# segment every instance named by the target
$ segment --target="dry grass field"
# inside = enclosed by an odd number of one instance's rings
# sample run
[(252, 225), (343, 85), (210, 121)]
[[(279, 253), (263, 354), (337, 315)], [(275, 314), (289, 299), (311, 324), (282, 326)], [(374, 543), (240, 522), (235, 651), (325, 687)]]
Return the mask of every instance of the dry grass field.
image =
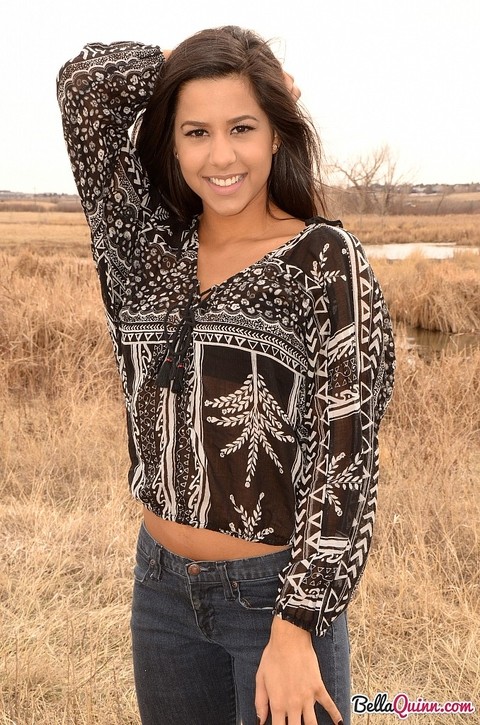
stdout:
[[(134, 545), (140, 518), (138, 506), (129, 499), (126, 481), (127, 463), (123, 407), (92, 264), (88, 259), (88, 235), (80, 216), (30, 212), (26, 218), (0, 214), (0, 373), (3, 383), (0, 392), (0, 544), (3, 554), (0, 575), (0, 725), (138, 725), (129, 650), (129, 611)], [(376, 532), (369, 563), (358, 592), (348, 611), (352, 645), (353, 693), (408, 693), (411, 699), (472, 701), (480, 708), (480, 500), (477, 489), (480, 476), (480, 348), (424, 359), (408, 348), (399, 325), (397, 388), (381, 432), (382, 471)], [(448, 263), (429, 262), (418, 257), (391, 264), (376, 259), (375, 267), (396, 318), (460, 332), (462, 324), (480, 334), (478, 302), (478, 264), (473, 255), (462, 255)], [(479, 720), (477, 715), (411, 715), (413, 725), (471, 725)], [(395, 715), (356, 715), (354, 725), (394, 725)], [(428, 307), (427, 300), (436, 294), (436, 302)]]
[(364, 244), (415, 243), (451, 243), (468, 246), (480, 246), (480, 214), (457, 214), (430, 216), (406, 215), (355, 215), (347, 214), (343, 219), (344, 226), (356, 234)]
[(0, 250), (15, 253), (32, 251), (39, 255), (50, 255), (54, 253), (63, 253), (69, 255), (89, 257), (89, 232), (84, 216), (82, 212), (65, 213), (53, 211), (40, 212), (32, 211), (3, 211), (0, 215)]

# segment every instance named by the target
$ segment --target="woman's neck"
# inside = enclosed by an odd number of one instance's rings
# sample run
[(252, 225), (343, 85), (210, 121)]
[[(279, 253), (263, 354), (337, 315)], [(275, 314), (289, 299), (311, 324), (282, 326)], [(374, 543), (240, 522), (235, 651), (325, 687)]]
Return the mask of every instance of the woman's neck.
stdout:
[(225, 281), (256, 263), (267, 254), (281, 246), (301, 232), (305, 225), (303, 221), (289, 216), (274, 206), (268, 212), (265, 208), (262, 218), (259, 214), (254, 221), (245, 215), (222, 218), (219, 223), (208, 214), (200, 218), (198, 251), (197, 256), (197, 278), (201, 290), (206, 290)]
[(218, 214), (206, 208), (200, 217), (199, 228), (199, 236), (203, 246), (218, 247), (237, 241), (249, 239), (261, 239), (270, 235), (271, 231), (279, 221), (285, 221), (291, 217), (272, 204), (268, 208), (264, 205), (255, 209), (245, 209), (239, 214), (224, 216)]

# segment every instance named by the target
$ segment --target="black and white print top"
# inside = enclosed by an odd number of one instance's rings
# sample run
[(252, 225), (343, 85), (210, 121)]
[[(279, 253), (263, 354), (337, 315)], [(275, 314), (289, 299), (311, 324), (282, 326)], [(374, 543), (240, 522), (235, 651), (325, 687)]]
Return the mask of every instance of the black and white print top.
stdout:
[(275, 545), (291, 544), (291, 561), (281, 575), (275, 613), (305, 629), (323, 635), (335, 617), (345, 609), (366, 562), (374, 520), (378, 471), (378, 426), (392, 393), (394, 358), (391, 324), (381, 291), (356, 237), (320, 218), (308, 220), (300, 234), (201, 297), (196, 279), (198, 219), (182, 225), (161, 206), (151, 207), (148, 182), (128, 132), (150, 97), (163, 56), (158, 48), (134, 43), (91, 44), (59, 71), (58, 94), (67, 145), (79, 193), (91, 229), (93, 252), (126, 401), (131, 466), (129, 480), (132, 494), (157, 515), (168, 520), (225, 533), (238, 538)]

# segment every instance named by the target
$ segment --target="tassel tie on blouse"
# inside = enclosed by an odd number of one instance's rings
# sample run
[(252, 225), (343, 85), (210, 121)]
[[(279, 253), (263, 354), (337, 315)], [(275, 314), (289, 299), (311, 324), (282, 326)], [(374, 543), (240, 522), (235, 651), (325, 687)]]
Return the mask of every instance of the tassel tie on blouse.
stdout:
[[(197, 294), (197, 290), (193, 290), (189, 295), (186, 305), (171, 339), (168, 343), (164, 358), (156, 376), (157, 387), (168, 388), (172, 382), (171, 391), (176, 394), (182, 392), (184, 386), (185, 358), (191, 342), (193, 330), (195, 323), (195, 311), (201, 305), (203, 297), (213, 290), (210, 288), (198, 294), (199, 300), (195, 305), (193, 302)], [(171, 307), (166, 314), (164, 325), (164, 333), (166, 338), (169, 318), (175, 307)]]

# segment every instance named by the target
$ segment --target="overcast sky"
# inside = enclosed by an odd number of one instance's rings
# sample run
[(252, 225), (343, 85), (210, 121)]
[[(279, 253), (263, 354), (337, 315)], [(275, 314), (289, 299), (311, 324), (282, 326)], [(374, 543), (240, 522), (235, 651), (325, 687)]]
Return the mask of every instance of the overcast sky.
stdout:
[(3, 3), (0, 20), (1, 131), (3, 142), (0, 169), (0, 189), (28, 192), (75, 192), (64, 145), (55, 95), (55, 78), (60, 65), (78, 52), (85, 43), (94, 41), (137, 40), (170, 48), (195, 31), (224, 24), (235, 24), (254, 29), (267, 38), (276, 39), (273, 47), (302, 89), (302, 100), (312, 114), (322, 138), (327, 159), (344, 161), (367, 154), (384, 143), (389, 144), (406, 178), (415, 182), (464, 183), (480, 181), (480, 125), (479, 58), (480, 0), (234, 0), (131, 0), (82, 0), (78, 2), (51, 0), (11, 0)]

